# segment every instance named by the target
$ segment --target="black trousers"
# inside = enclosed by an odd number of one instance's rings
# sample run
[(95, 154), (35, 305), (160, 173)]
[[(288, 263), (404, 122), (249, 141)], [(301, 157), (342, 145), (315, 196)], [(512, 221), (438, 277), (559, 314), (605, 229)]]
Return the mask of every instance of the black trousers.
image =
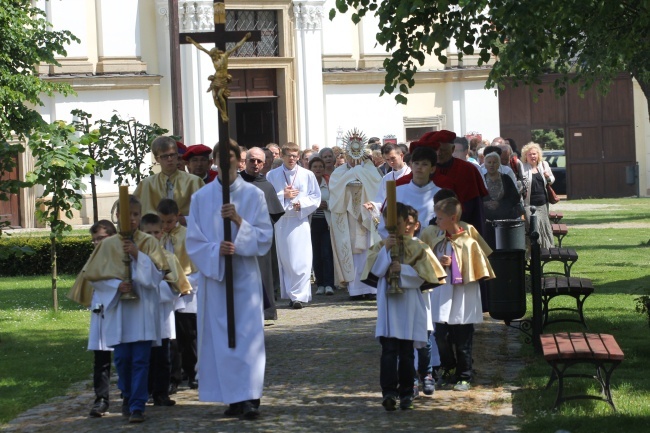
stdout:
[(380, 382), (383, 397), (389, 395), (398, 396), (401, 398), (413, 396), (413, 388), (415, 373), (413, 340), (402, 340), (394, 338), (380, 337), (380, 342), (382, 346), (382, 350), (380, 368)]
[(111, 373), (111, 361), (112, 351), (104, 351), (94, 350), (94, 360), (93, 383), (96, 398), (96, 402), (102, 399), (108, 402), (109, 400), (110, 377)]
[(171, 370), (170, 343), (170, 339), (162, 339), (161, 346), (151, 348), (148, 383), (149, 393), (155, 396), (165, 397), (168, 396)]
[(197, 318), (196, 313), (188, 313), (176, 312), (175, 317), (176, 331), (177, 337), (175, 341), (171, 346), (172, 358), (172, 368), (171, 381), (178, 385), (182, 380), (181, 368), (187, 377), (188, 381), (194, 381), (196, 376), (195, 368), (197, 361)]
[(472, 351), (474, 328), (474, 324), (458, 325), (450, 325), (446, 323), (436, 323), (435, 330), (435, 336), (441, 360), (441, 367), (446, 370), (450, 370), (455, 368), (457, 380), (468, 381), (472, 381)]

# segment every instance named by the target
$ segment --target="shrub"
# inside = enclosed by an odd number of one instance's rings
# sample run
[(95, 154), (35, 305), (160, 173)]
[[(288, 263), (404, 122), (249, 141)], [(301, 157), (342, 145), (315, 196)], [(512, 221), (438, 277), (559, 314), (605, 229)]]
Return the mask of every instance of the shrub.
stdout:
[[(30, 247), (35, 254), (18, 256), (11, 256), (0, 260), (0, 276), (39, 275), (51, 274), (50, 250), (51, 244), (49, 236), (37, 237), (22, 237), (14, 235), (0, 240), (0, 246)], [(73, 235), (64, 237), (57, 242), (58, 272), (62, 274), (77, 274), (83, 267), (94, 248), (88, 235)]]

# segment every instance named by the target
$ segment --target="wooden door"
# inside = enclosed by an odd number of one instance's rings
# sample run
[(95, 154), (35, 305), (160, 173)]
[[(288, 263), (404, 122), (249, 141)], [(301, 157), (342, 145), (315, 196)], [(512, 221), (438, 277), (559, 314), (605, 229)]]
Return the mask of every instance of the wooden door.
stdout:
[[(0, 200), (0, 222), (9, 221), (11, 227), (20, 227), (19, 194), (8, 194), (9, 201)], [(7, 180), (15, 180), (19, 179), (17, 160), (16, 158), (14, 162), (15, 164), (13, 170), (10, 172), (6, 172), (0, 173), (0, 178)]]
[(569, 199), (596, 197), (622, 197), (635, 195), (635, 186), (625, 184), (625, 168), (635, 164), (635, 147), (632, 84), (630, 76), (622, 73), (612, 84), (610, 91), (605, 97), (594, 90), (589, 90), (582, 97), (576, 87), (570, 87), (563, 97), (556, 97), (551, 86), (556, 76), (544, 76), (542, 87), (544, 91), (538, 95), (538, 101), (534, 102), (533, 93), (526, 87), (507, 87), (499, 93), (500, 120), (501, 136), (514, 138), (520, 148), (530, 141), (532, 129), (563, 129), (565, 133), (565, 148), (567, 172), (567, 195)]

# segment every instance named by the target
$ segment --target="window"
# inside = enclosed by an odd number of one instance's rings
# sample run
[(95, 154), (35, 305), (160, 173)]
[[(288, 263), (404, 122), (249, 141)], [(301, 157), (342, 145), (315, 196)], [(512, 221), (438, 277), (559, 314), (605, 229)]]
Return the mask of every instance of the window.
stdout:
[[(261, 31), (261, 42), (246, 42), (237, 52), (233, 54), (233, 57), (279, 57), (279, 42), (277, 12), (273, 10), (226, 10), (226, 31), (241, 30), (241, 31), (252, 30), (257, 30)], [(232, 48), (236, 43), (226, 43), (226, 49)]]

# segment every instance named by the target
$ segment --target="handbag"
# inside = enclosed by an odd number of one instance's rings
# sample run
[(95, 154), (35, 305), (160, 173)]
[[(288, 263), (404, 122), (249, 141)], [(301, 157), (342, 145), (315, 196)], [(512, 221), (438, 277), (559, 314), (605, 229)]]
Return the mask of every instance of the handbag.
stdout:
[(551, 185), (552, 184), (547, 183), (546, 185), (547, 195), (547, 199), (550, 204), (554, 204), (559, 203), (560, 199), (553, 189)]

